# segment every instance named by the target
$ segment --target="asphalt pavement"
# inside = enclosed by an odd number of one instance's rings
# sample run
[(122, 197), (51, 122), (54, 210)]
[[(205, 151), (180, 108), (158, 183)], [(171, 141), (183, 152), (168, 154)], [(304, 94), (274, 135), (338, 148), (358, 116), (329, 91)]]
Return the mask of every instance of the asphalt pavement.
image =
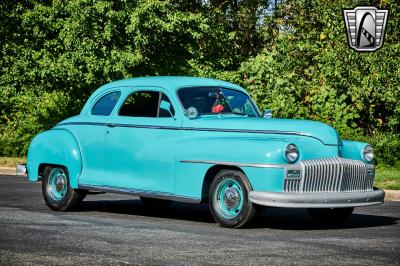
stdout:
[(46, 205), (42, 197), (40, 183), (29, 183), (24, 177), (0, 175), (0, 264), (5, 265), (35, 264), (54, 265), (97, 265), (101, 264), (170, 265), (288, 265), (395, 265), (400, 264), (400, 202), (387, 202), (382, 205), (361, 208), (357, 208), (351, 219), (341, 226), (327, 228), (316, 225), (304, 209), (268, 208), (261, 214), (253, 228), (243, 229), (228, 229), (219, 227), (213, 220), (207, 205), (195, 205), (176, 203), (170, 207), (161, 211), (152, 210), (143, 205), (138, 198), (124, 195), (107, 194), (89, 195), (76, 211), (63, 213), (51, 211)]

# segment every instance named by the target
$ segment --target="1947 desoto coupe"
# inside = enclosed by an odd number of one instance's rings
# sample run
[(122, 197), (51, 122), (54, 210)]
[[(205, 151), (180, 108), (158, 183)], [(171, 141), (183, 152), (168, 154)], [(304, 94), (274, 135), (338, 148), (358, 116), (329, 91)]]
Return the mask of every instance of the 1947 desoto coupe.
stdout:
[(104, 85), (94, 92), (78, 115), (62, 121), (51, 129), (36, 136), (30, 144), (26, 165), (17, 166), (17, 174), (27, 174), (30, 181), (41, 180), (44, 199), (50, 208), (57, 211), (69, 210), (81, 201), (90, 190), (137, 195), (150, 206), (164, 206), (173, 200), (192, 203), (208, 202), (213, 216), (220, 225), (227, 227), (241, 227), (252, 220), (260, 206), (308, 208), (312, 217), (321, 222), (339, 223), (348, 218), (355, 207), (383, 203), (385, 192), (374, 187), (373, 149), (366, 143), (341, 140), (336, 130), (326, 124), (304, 120), (279, 119), (264, 117), (243, 88), (227, 82), (203, 78), (181, 77), (146, 77), (117, 81)]

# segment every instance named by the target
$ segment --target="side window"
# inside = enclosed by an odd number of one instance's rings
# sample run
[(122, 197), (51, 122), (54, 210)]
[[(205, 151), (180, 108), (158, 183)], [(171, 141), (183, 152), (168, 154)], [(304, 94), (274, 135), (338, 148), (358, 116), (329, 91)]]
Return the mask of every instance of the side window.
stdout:
[(171, 114), (166, 110), (159, 108), (161, 101), (166, 101), (171, 105), (170, 108), (171, 113), (174, 115), (175, 113), (171, 103), (168, 97), (164, 94), (159, 92), (153, 91), (140, 91), (132, 93), (128, 96), (119, 111), (119, 116), (144, 117), (171, 117)]
[(121, 116), (144, 117), (157, 117), (157, 114), (159, 102), (159, 92), (151, 91), (139, 91), (133, 93), (129, 95), (123, 104), (119, 112), (120, 117)]
[(115, 91), (105, 95), (98, 100), (92, 108), (91, 113), (92, 115), (96, 115), (107, 116), (111, 113), (118, 100), (119, 99), (121, 94), (119, 91)]

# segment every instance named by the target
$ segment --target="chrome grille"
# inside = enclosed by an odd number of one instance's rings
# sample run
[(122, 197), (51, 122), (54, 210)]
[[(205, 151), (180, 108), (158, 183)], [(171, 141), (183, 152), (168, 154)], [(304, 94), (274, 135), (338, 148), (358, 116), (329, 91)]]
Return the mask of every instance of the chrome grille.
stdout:
[(304, 160), (300, 162), (301, 178), (285, 178), (284, 185), (284, 192), (291, 193), (302, 192), (306, 193), (323, 192), (344, 192), (367, 191), (371, 191), (373, 188), (373, 176), (368, 176), (367, 171), (368, 167), (363, 161), (339, 158), (326, 158), (324, 159)]
[(291, 193), (295, 192), (299, 192), (301, 188), (301, 179), (285, 179), (284, 183), (285, 191), (286, 192)]

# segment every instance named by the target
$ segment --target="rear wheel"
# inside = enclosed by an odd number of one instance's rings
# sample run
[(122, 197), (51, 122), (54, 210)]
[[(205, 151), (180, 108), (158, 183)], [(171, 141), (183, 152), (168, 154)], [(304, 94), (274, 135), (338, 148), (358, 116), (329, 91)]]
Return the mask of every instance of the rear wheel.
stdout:
[(43, 195), (47, 205), (53, 210), (58, 211), (65, 211), (71, 209), (83, 200), (86, 195), (85, 191), (75, 190), (70, 187), (69, 177), (67, 168), (59, 166), (46, 166), (43, 172), (42, 189)]
[(354, 209), (355, 208), (309, 208), (308, 211), (311, 217), (317, 222), (321, 224), (328, 225), (338, 225), (346, 221), (351, 215)]
[(242, 227), (250, 223), (254, 218), (256, 214), (256, 210), (252, 203), (249, 201), (248, 196), (249, 191), (251, 191), (251, 187), (246, 177), (242, 172), (235, 170), (221, 170), (215, 177), (211, 184), (210, 188), (209, 203), (211, 212), (215, 220), (223, 227), (238, 228)]

